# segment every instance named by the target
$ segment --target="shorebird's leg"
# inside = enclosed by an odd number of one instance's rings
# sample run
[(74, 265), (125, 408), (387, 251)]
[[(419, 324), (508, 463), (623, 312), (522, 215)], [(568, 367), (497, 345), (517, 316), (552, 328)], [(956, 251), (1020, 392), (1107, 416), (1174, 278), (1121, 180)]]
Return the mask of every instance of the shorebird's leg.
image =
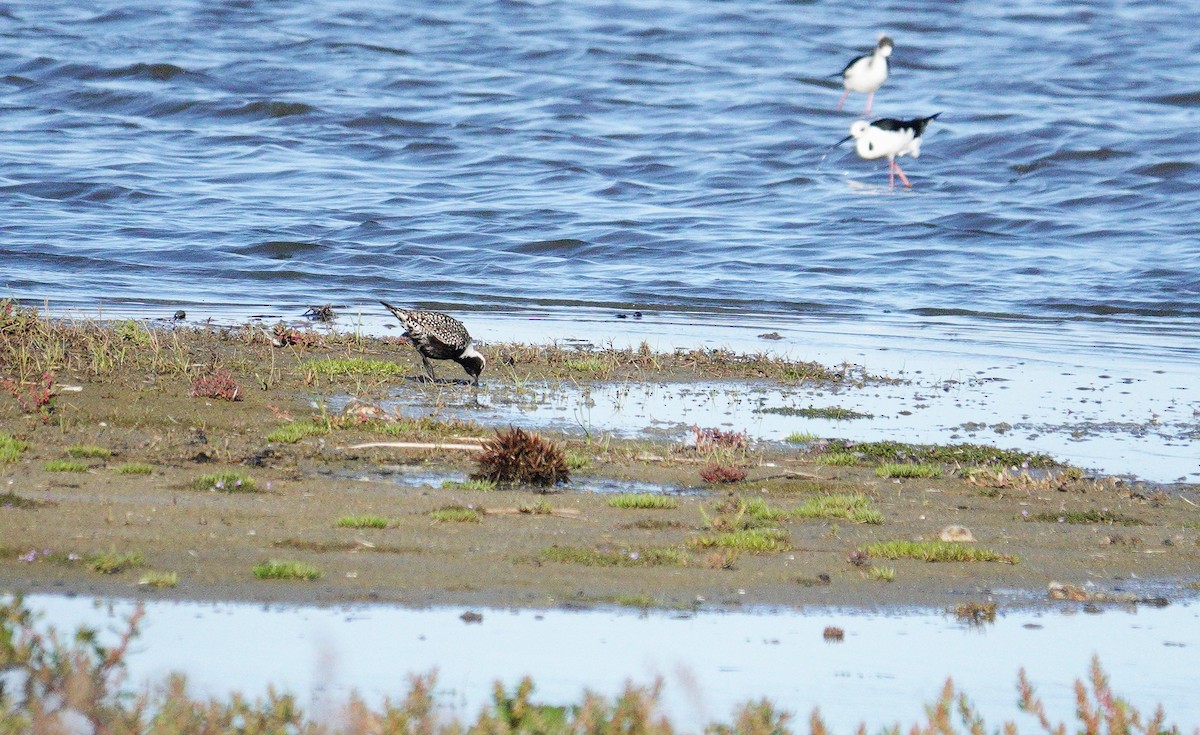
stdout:
[(840, 111), (850, 92), (849, 90), (846, 90), (841, 97), (836, 107), (836, 110)]
[(436, 378), (432, 362), (426, 356), (422, 355), (422, 362), (430, 382), (436, 382)]
[(895, 168), (895, 172), (899, 175), (902, 182), (905, 187), (909, 188), (913, 187), (898, 164), (893, 161), (892, 164)]
[(889, 158), (888, 162), (889, 166), (889, 187), (894, 189), (895, 171), (895, 166), (894, 159)]
[(874, 92), (867, 93), (868, 94), (865, 112), (864, 111), (864, 115), (870, 115)]

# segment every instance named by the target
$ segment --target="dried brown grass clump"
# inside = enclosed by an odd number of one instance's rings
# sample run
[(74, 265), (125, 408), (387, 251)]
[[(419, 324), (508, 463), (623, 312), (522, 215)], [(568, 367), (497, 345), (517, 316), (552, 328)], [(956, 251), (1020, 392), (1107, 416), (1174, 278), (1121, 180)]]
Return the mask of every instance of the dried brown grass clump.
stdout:
[(499, 483), (532, 485), (546, 487), (569, 482), (569, 470), (563, 451), (557, 444), (534, 433), (530, 433), (518, 428), (511, 428), (507, 431), (500, 431), (491, 439), (484, 443), (483, 451), (478, 457), (479, 471), (472, 475), (473, 479), (488, 480)]
[(217, 369), (210, 373), (199, 377), (194, 381), (191, 393), (193, 396), (231, 401), (241, 400), (241, 389), (229, 371), (221, 369)]

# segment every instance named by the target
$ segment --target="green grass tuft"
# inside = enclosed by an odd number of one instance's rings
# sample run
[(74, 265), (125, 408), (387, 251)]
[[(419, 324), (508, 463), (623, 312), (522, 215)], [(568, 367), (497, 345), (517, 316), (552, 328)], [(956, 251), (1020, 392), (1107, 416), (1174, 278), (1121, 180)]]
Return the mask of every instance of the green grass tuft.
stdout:
[(579, 359), (568, 359), (563, 364), (569, 371), (590, 374), (595, 374), (604, 372), (606, 368), (605, 363), (598, 358), (594, 357), (588, 357)]
[(889, 463), (880, 464), (875, 471), (876, 475), (886, 478), (933, 478), (941, 476), (942, 470), (940, 466), (929, 464), (905, 463)]
[(1088, 510), (1086, 511), (1066, 511), (1058, 513), (1041, 513), (1026, 517), (1025, 520), (1057, 523), (1078, 524), (1091, 524), (1133, 526), (1147, 525), (1144, 520), (1134, 517), (1121, 515), (1105, 510)]
[(88, 471), (89, 467), (86, 463), (74, 460), (65, 460), (59, 459), (46, 462), (45, 467), (46, 471), (51, 472), (84, 472)]
[(671, 497), (649, 493), (640, 493), (638, 494), (621, 494), (608, 499), (607, 503), (610, 507), (626, 509), (673, 509), (678, 507), (678, 501)]
[(142, 586), (147, 586), (155, 588), (174, 588), (178, 586), (178, 574), (174, 572), (159, 572), (151, 571), (143, 574), (140, 578), (138, 584)]
[(796, 518), (805, 519), (846, 519), (856, 523), (879, 524), (883, 523), (883, 514), (871, 507), (871, 501), (868, 497), (856, 494), (852, 495), (839, 494), (835, 495), (824, 495), (812, 498), (799, 507), (792, 511), (791, 515)]
[(687, 555), (682, 550), (672, 547), (658, 547), (614, 550), (606, 549), (600, 550), (577, 547), (567, 547), (553, 546), (542, 550), (538, 557), (540, 561), (604, 567), (634, 567), (687, 566)]
[(74, 445), (67, 449), (68, 455), (74, 458), (107, 458), (112, 456), (113, 452), (106, 448), (94, 445)]
[(432, 519), (438, 522), (464, 522), (481, 523), (484, 513), (479, 509), (456, 505), (451, 505), (433, 511), (429, 514)]
[(308, 361), (305, 366), (326, 378), (341, 377), (377, 377), (382, 378), (403, 376), (409, 373), (409, 369), (403, 365), (389, 361), (372, 360), (360, 358), (341, 358), (339, 359), (321, 359)]
[(1014, 564), (1019, 562), (1018, 557), (958, 543), (939, 541), (889, 541), (869, 544), (860, 549), (870, 557), (894, 560), (908, 558), (932, 562), (984, 562), (991, 561)]
[(470, 479), (465, 481), (447, 480), (442, 483), (442, 489), (475, 491), (480, 492), (487, 492), (494, 491), (497, 485), (494, 481), (485, 479)]
[(564, 458), (569, 469), (574, 470), (584, 469), (590, 465), (590, 457), (584, 454), (572, 451), (566, 451)]
[(814, 455), (814, 463), (831, 466), (853, 466), (859, 463), (859, 459), (853, 452), (845, 451), (837, 451)]
[(206, 491), (217, 491), (230, 493), (241, 492), (257, 492), (257, 486), (253, 478), (238, 472), (229, 471), (203, 475), (192, 482), (192, 487), (197, 490)]
[(293, 560), (281, 560), (273, 559), (256, 565), (253, 569), (254, 576), (259, 579), (284, 580), (300, 579), (305, 580), (314, 580), (320, 578), (323, 574), (319, 568), (313, 565)]
[(113, 549), (108, 552), (92, 555), (88, 560), (88, 565), (92, 570), (105, 574), (116, 574), (132, 568), (144, 565), (144, 556), (139, 552), (120, 553)]
[(785, 439), (786, 443), (805, 445), (816, 441), (820, 438), (818, 435), (807, 432), (796, 432), (787, 436)]
[(868, 571), (869, 578), (876, 581), (893, 582), (895, 578), (895, 569), (890, 567), (885, 567), (871, 566)]
[(963, 465), (978, 465), (982, 464), (1012, 466), (1027, 466), (1033, 468), (1045, 468), (1057, 466), (1057, 462), (1049, 455), (1012, 450), (1006, 450), (988, 445), (965, 444), (951, 445), (925, 445), (886, 441), (857, 443), (837, 441), (829, 443), (822, 451), (827, 454), (835, 452), (850, 451), (865, 459), (883, 462), (920, 462)]
[(282, 425), (268, 434), (265, 440), (272, 442), (294, 444), (310, 436), (319, 436), (331, 433), (328, 425), (311, 421), (293, 421)]
[(11, 463), (17, 461), (23, 453), (28, 447), (27, 443), (23, 441), (15, 439), (12, 435), (5, 433), (0, 433), (0, 463)]
[(149, 475), (153, 473), (154, 469), (152, 465), (133, 462), (120, 465), (114, 469), (116, 473), (126, 475)]
[(375, 515), (351, 515), (338, 518), (335, 524), (336, 527), (361, 529), (368, 528), (382, 529), (387, 528), (390, 524), (390, 520), (386, 517)]
[(691, 547), (704, 549), (713, 548), (735, 549), (755, 554), (780, 552), (792, 549), (787, 530), (776, 528), (750, 528), (695, 538), (688, 542)]
[(760, 409), (756, 413), (783, 415), (788, 416), (796, 416), (813, 419), (846, 420), (873, 418), (873, 414), (861, 413), (846, 408), (834, 406), (830, 407), (816, 407), (810, 406), (806, 408), (782, 407), (775, 407)]

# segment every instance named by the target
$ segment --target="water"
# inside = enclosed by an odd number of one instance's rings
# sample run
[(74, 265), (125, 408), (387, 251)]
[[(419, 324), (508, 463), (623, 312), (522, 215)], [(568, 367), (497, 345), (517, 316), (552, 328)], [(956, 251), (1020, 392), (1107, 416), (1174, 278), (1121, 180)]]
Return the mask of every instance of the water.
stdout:
[[(539, 701), (561, 704), (579, 702), (585, 688), (614, 697), (627, 679), (644, 686), (664, 677), (663, 708), (692, 733), (711, 720), (729, 721), (737, 704), (766, 696), (803, 722), (816, 705), (835, 732), (851, 733), (860, 721), (870, 730), (921, 720), (948, 676), (972, 699), (993, 729), (1006, 718), (1032, 728), (1036, 722), (1015, 708), (1017, 671), (1024, 666), (1053, 720), (1074, 721), (1073, 681), (1086, 677), (1092, 656), (1099, 656), (1117, 693), (1148, 714), (1159, 702), (1185, 733), (1200, 721), (1200, 704), (1193, 692), (1200, 661), (1196, 606), (1174, 605), (1164, 609), (1113, 607), (1098, 615), (1081, 614), (1077, 605), (1002, 613), (994, 625), (971, 629), (940, 611), (915, 610), (887, 613), (824, 609), (686, 614), (677, 612), (481, 610), (482, 623), (465, 624), (458, 608), (407, 609), (359, 605), (331, 607), (149, 602), (142, 635), (130, 656), (132, 682), (156, 681), (171, 671), (187, 672), (194, 695), (265, 694), (268, 685), (296, 694), (312, 713), (329, 715), (356, 689), (374, 706), (387, 696), (397, 699), (407, 689), (407, 674), (439, 670), (438, 703), (470, 720), (488, 703), (495, 679), (512, 688), (523, 675), (533, 676)], [(37, 595), (26, 600), (62, 630), (82, 624), (117, 628), (134, 606), (127, 601), (99, 607), (87, 599)], [(830, 624), (846, 630), (843, 644), (825, 643), (821, 631)]]
[[(1179, 347), (1194, 362), (1200, 333), (1200, 274), (1194, 195), (1200, 176), (1193, 143), (1200, 93), (1186, 63), (1200, 51), (1189, 2), (1037, 2), (933, 4), (646, 1), (600, 3), (515, 0), (393, 4), (346, 0), (299, 4), (254, 0), (48, 0), (0, 4), (0, 119), (6, 143), (0, 161), (0, 290), (21, 300), (112, 313), (183, 308), (199, 316), (266, 308), (297, 312), (312, 304), (369, 305), (377, 298), (473, 313), (600, 315), (635, 308), (659, 320), (765, 320), (781, 326), (835, 320), (917, 324), (949, 317), (1025, 336), (1029, 351), (1053, 349), (1059, 333), (1078, 333), (1085, 344), (1137, 344), (1139, 356), (1152, 359)], [(863, 108), (859, 94), (838, 114), (836, 72), (885, 30), (897, 41), (892, 78), (876, 98), (876, 114), (903, 117), (940, 111), (919, 160), (904, 162), (916, 189), (887, 191), (883, 164), (859, 161), (846, 147), (821, 160)]]
[[(183, 307), (191, 319), (299, 316), (310, 304), (336, 304), (341, 328), (394, 329), (375, 299), (445, 309), (465, 318), (479, 341), (559, 339), (769, 348), (804, 359), (849, 360), (881, 373), (923, 366), (936, 378), (1011, 368), (1028, 383), (1062, 390), (1024, 395), (984, 421), (1017, 424), (1049, 405), (1071, 412), (1085, 378), (1046, 382), (1044, 376), (1137, 375), (1136, 385), (1111, 416), (1080, 419), (1130, 425), (1134, 440), (1168, 406), (1170, 450), (1127, 441), (1126, 458), (1093, 441), (1078, 457), (1086, 465), (1163, 480), (1200, 476), (1188, 448), (1200, 425), (1200, 241), (1195, 236), (1195, 193), (1200, 175), (1193, 142), (1200, 92), (1181, 60), (1200, 52), (1189, 2), (959, 4), (702, 2), (487, 2), (386, 4), (339, 0), (300, 6), (262, 0), (49, 1), (0, 4), (0, 127), (0, 295), (48, 307), (55, 314), (164, 317)], [(859, 94), (838, 113), (836, 72), (884, 30), (896, 40), (892, 78), (875, 99), (876, 114), (903, 117), (940, 111), (918, 160), (904, 159), (915, 189), (888, 191), (884, 166), (831, 148), (864, 106)], [(886, 426), (893, 439), (941, 440), (918, 426)], [(773, 330), (784, 339), (766, 343), (755, 336)]]

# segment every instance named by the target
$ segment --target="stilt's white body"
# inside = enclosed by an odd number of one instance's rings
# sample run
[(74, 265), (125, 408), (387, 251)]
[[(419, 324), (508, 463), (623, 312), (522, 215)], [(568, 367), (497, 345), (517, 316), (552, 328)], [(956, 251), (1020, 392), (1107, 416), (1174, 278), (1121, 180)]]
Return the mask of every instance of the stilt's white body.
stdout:
[(868, 95), (867, 104), (864, 114), (870, 114), (874, 94), (888, 78), (889, 70), (888, 58), (893, 50), (893, 42), (886, 36), (882, 36), (871, 54), (858, 57), (851, 61), (842, 71), (843, 85), (845, 90), (836, 108), (841, 109), (850, 92), (863, 93)]
[(910, 182), (894, 159), (907, 155), (915, 158), (919, 157), (923, 132), (927, 125), (941, 113), (937, 113), (929, 117), (903, 121), (891, 119), (882, 119), (871, 122), (859, 120), (852, 124), (849, 138), (854, 138), (856, 153), (864, 159), (871, 160), (886, 157), (889, 163), (889, 184), (894, 187), (895, 176), (899, 175), (904, 185), (910, 187)]
[(903, 128), (899, 130), (889, 130), (876, 127), (865, 120), (859, 120), (852, 125), (850, 131), (856, 142), (856, 151), (860, 157), (869, 160), (885, 157), (892, 159), (906, 155), (916, 158), (920, 153), (921, 139), (916, 133), (915, 128)]

